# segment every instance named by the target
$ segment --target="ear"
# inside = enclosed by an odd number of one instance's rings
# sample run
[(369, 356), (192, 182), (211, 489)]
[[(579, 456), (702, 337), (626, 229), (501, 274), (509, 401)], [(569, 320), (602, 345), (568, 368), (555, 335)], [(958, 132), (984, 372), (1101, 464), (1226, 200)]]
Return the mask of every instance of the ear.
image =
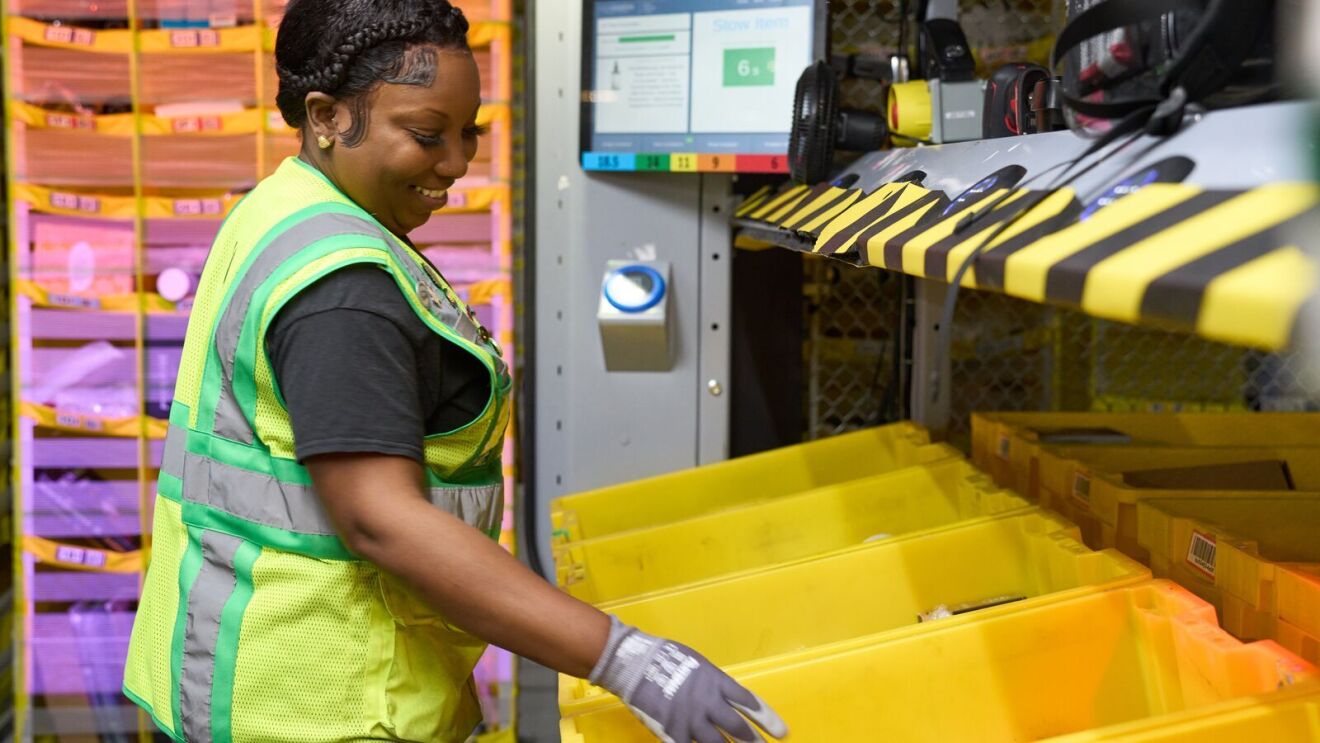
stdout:
[(335, 98), (327, 94), (313, 91), (308, 93), (305, 98), (305, 105), (307, 113), (307, 124), (313, 137), (324, 136), (333, 140), (337, 135), (339, 130), (336, 124), (337, 102)]

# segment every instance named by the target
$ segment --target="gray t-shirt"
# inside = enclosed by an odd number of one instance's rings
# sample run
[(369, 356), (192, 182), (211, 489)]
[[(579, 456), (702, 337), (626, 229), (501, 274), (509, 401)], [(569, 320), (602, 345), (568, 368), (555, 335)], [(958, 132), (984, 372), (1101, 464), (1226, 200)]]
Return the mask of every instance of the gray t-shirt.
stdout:
[(491, 390), (486, 368), (467, 351), (439, 337), (419, 319), (388, 272), (375, 266), (357, 265), (338, 270), (297, 294), (275, 317), (267, 334), (267, 353), (291, 420), (298, 461), (320, 454), (369, 452), (406, 456), (423, 462), (423, 436), (453, 430), (473, 420), (484, 408)]

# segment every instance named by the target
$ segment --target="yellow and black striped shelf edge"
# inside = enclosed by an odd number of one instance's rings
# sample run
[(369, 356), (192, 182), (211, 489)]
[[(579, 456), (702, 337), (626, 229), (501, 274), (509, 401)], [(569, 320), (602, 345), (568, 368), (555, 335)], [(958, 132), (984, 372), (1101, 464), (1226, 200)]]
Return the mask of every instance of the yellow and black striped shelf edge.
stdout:
[[(750, 239), (856, 263), (951, 283), (968, 257), (981, 250), (962, 277), (963, 286), (999, 291), (1025, 300), (1073, 307), (1099, 318), (1193, 332), (1205, 338), (1269, 350), (1287, 347), (1297, 331), (1297, 318), (1317, 288), (1316, 236), (1320, 221), (1320, 185), (1303, 182), (1272, 183), (1248, 189), (1209, 189), (1187, 184), (1150, 184), (1082, 218), (1082, 207), (1072, 190), (993, 189), (953, 206), (946, 195), (909, 182), (887, 183), (869, 191), (825, 185), (787, 185), (776, 191), (765, 187), (735, 209), (734, 222)], [(973, 221), (967, 217), (975, 211), (986, 212)], [(1005, 230), (995, 229), (1014, 218)]]

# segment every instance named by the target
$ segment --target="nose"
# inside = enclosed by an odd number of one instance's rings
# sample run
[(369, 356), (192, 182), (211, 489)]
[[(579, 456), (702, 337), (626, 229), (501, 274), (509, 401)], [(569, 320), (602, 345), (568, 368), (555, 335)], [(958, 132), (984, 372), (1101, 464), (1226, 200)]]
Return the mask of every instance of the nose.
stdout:
[(443, 178), (451, 180), (458, 180), (467, 174), (469, 161), (462, 147), (446, 147), (443, 156), (436, 163), (434, 169), (437, 175)]

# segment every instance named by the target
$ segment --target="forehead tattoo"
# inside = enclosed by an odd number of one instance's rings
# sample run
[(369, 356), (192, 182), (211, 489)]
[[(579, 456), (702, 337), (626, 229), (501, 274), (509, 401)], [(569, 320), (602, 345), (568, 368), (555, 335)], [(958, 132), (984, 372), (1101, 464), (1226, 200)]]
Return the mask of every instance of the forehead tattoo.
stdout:
[[(426, 44), (408, 48), (399, 58), (396, 68), (386, 73), (381, 80), (387, 83), (429, 87), (435, 82), (437, 67), (437, 49)], [(355, 98), (350, 103), (351, 120), (349, 128), (341, 133), (341, 144), (347, 147), (355, 147), (361, 144), (367, 132), (369, 114), (368, 110), (373, 91)]]

